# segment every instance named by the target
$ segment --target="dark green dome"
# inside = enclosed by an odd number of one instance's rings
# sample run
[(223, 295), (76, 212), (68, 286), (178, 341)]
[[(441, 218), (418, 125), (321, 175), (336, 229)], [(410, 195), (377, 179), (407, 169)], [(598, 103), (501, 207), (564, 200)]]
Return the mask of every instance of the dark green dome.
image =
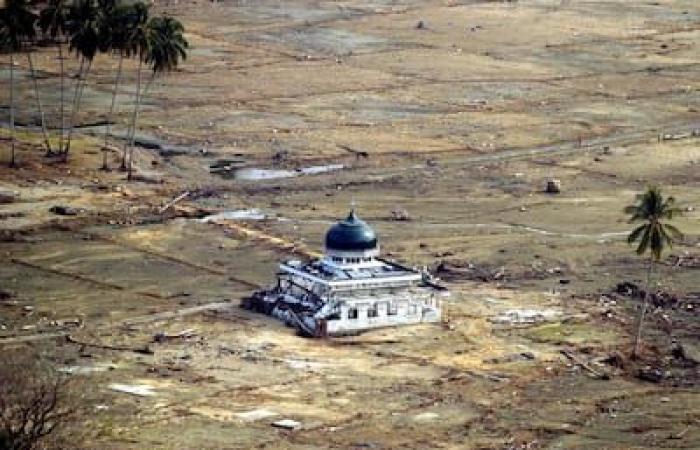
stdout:
[(356, 216), (353, 209), (346, 219), (339, 222), (330, 228), (326, 235), (326, 248), (331, 250), (350, 251), (356, 251), (371, 250), (377, 248), (377, 238), (373, 229), (363, 221)]

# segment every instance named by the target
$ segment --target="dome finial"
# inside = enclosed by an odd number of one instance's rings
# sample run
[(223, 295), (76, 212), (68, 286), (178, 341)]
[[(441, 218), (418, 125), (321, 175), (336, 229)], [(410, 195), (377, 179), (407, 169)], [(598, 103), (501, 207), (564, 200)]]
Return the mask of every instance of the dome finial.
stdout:
[(356, 207), (356, 201), (354, 197), (352, 197), (350, 204), (350, 211), (347, 218), (348, 221), (353, 221), (357, 219), (356, 212), (355, 213)]

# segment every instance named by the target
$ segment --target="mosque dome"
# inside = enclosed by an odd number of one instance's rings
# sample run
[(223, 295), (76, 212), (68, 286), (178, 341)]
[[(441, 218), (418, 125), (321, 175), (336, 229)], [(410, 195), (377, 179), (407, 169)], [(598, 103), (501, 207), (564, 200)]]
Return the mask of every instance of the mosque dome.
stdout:
[(362, 220), (358, 218), (353, 209), (349, 214), (347, 218), (337, 223), (330, 228), (326, 235), (325, 243), (326, 249), (340, 251), (362, 251), (377, 249), (377, 238), (373, 229), (366, 223)]

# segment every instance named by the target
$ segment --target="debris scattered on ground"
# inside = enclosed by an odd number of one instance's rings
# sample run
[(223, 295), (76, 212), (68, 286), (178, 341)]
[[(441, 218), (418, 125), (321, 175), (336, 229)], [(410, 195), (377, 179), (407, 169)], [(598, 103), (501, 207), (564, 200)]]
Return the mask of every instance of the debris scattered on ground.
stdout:
[(537, 310), (535, 309), (514, 309), (505, 311), (497, 316), (490, 318), (489, 321), (498, 324), (533, 324), (543, 322), (556, 320), (560, 318), (562, 314), (561, 311), (550, 309)]
[(610, 375), (600, 370), (595, 369), (588, 363), (577, 356), (571, 351), (563, 349), (559, 352), (566, 357), (574, 363), (586, 370), (590, 373), (596, 378), (603, 380), (610, 380)]
[(513, 362), (520, 361), (531, 361), (535, 359), (535, 355), (531, 352), (522, 352), (520, 353), (515, 353), (487, 359), (483, 360), (484, 363), (489, 364), (500, 364)]
[(681, 255), (670, 255), (667, 259), (670, 264), (676, 267), (693, 268), (700, 268), (700, 255), (692, 254), (686, 252)]
[(666, 374), (664, 370), (658, 367), (648, 366), (639, 369), (637, 373), (637, 378), (646, 381), (654, 383), (659, 383), (666, 378)]
[(75, 216), (85, 211), (81, 209), (68, 206), (58, 205), (50, 207), (49, 211), (57, 215), (70, 216)]
[(62, 367), (58, 369), (61, 373), (74, 374), (85, 375), (93, 373), (108, 371), (113, 370), (117, 368), (117, 366), (113, 364), (95, 364), (97, 365), (85, 366), (78, 366), (78, 365)]
[(188, 197), (190, 195), (190, 191), (185, 191), (168, 202), (162, 207), (157, 211), (161, 214), (162, 214), (174, 205)]
[(161, 174), (153, 173), (149, 173), (144, 172), (140, 173), (136, 173), (131, 176), (131, 181), (137, 181), (149, 184), (160, 184), (164, 183), (164, 179)]
[(676, 359), (692, 367), (697, 366), (700, 362), (700, 355), (691, 347), (687, 348), (677, 341), (672, 343), (670, 354)]
[(207, 223), (216, 222), (220, 220), (264, 220), (268, 218), (267, 214), (257, 208), (251, 208), (249, 209), (244, 209), (229, 211), (225, 211), (202, 218), (200, 222)]
[(154, 334), (153, 338), (153, 342), (158, 343), (162, 343), (172, 339), (186, 339), (194, 337), (197, 335), (196, 331), (193, 329), (187, 329), (176, 333), (172, 333), (160, 332)]
[(19, 197), (19, 192), (1, 190), (3, 191), (0, 191), (0, 204), (8, 204), (13, 203), (17, 201)]
[(484, 267), (480, 267), (468, 262), (464, 263), (444, 260), (439, 262), (434, 271), (436, 275), (448, 281), (455, 280), (467, 280), (487, 282), (503, 280), (505, 277), (505, 272), (504, 268), (491, 269)]
[(234, 413), (235, 416), (243, 421), (250, 422), (264, 419), (280, 415), (278, 413), (265, 409), (256, 409), (250, 411)]
[(561, 191), (561, 184), (560, 180), (556, 179), (550, 179), (546, 181), (545, 192), (545, 193), (552, 194), (559, 194)]
[(396, 208), (391, 211), (391, 219), (395, 221), (410, 221), (411, 217), (408, 212), (404, 209), (400, 208)]
[(114, 391), (130, 394), (138, 396), (148, 397), (155, 396), (155, 394), (153, 391), (154, 387), (147, 385), (130, 385), (117, 383), (109, 384), (109, 388)]
[(424, 412), (426, 413), (421, 413), (414, 416), (413, 415), (413, 420), (419, 422), (426, 422), (433, 421), (439, 419), (439, 414), (432, 412)]
[(279, 420), (272, 423), (272, 426), (279, 428), (287, 429), (290, 430), (294, 430), (300, 428), (302, 424), (300, 422), (290, 419), (281, 419), (283, 420)]
[[(655, 308), (668, 309), (683, 309), (689, 311), (693, 311), (700, 312), (700, 293), (689, 293), (684, 296), (662, 290), (658, 290), (647, 297), (650, 305)], [(610, 295), (618, 294), (640, 300), (645, 298), (645, 291), (636, 284), (625, 280), (624, 282), (618, 283), (614, 291)]]
[(70, 343), (76, 344), (85, 347), (91, 347), (109, 350), (123, 351), (127, 351), (142, 354), (152, 355), (153, 352), (147, 345), (143, 347), (133, 347), (117, 346), (86, 342), (78, 340), (70, 335), (66, 335), (66, 341)]

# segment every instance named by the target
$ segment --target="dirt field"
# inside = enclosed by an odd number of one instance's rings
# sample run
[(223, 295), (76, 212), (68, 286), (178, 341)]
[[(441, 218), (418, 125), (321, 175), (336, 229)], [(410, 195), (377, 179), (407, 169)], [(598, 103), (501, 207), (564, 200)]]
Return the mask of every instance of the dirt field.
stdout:
[[(694, 0), (616, 1), (255, 1), (171, 2), (156, 4), (185, 23), (192, 53), (180, 69), (154, 83), (138, 126), (137, 171), (163, 183), (126, 182), (121, 171), (100, 172), (100, 120), (107, 114), (115, 61), (101, 55), (90, 78), (80, 130), (69, 165), (44, 159), (36, 127), (19, 127), (19, 169), (0, 168), (0, 190), (17, 192), (15, 201), (0, 205), (0, 347), (32, 345), (45, 351), (57, 366), (84, 380), (90, 409), (78, 427), (88, 432), (85, 448), (126, 449), (312, 448), (619, 449), (642, 448), (700, 448), (700, 4)], [(353, 205), (377, 231), (384, 254), (434, 271), (451, 290), (446, 324), (375, 331), (348, 338), (308, 341), (273, 319), (237, 308), (241, 298), (272, 280), (280, 259), (319, 252), (326, 229)], [(650, 315), (642, 359), (627, 359), (640, 300), (615, 287), (621, 282), (643, 284), (645, 264), (624, 241), (630, 226), (622, 211), (649, 184), (660, 184), (687, 212), (674, 223), (687, 234), (665, 257), (657, 276), (659, 289), (670, 294)], [(57, 92), (55, 52), (47, 47), (34, 55), (44, 91)], [(133, 99), (135, 69), (128, 63), (114, 142), (124, 133)], [(20, 123), (36, 122), (30, 81), (20, 65)], [(270, 425), (281, 418), (300, 421), (300, 428), (288, 431)], [(48, 211), (55, 204), (78, 208), (77, 215), (61, 216)], [(561, 194), (543, 193), (547, 178), (561, 180)], [(161, 214), (160, 208), (185, 190), (192, 195)], [(236, 219), (206, 221), (202, 216), (237, 211)], [(155, 333), (183, 333), (187, 335), (153, 343)], [(152, 354), (104, 349), (95, 345), (151, 350)], [(687, 358), (674, 357), (674, 343), (681, 343)], [(7, 92), (7, 66), (2, 66), (0, 80)], [(9, 154), (8, 143), (0, 140), (1, 158)], [(407, 213), (409, 220), (397, 222), (395, 212)], [(55, 95), (44, 101), (55, 112)]]

